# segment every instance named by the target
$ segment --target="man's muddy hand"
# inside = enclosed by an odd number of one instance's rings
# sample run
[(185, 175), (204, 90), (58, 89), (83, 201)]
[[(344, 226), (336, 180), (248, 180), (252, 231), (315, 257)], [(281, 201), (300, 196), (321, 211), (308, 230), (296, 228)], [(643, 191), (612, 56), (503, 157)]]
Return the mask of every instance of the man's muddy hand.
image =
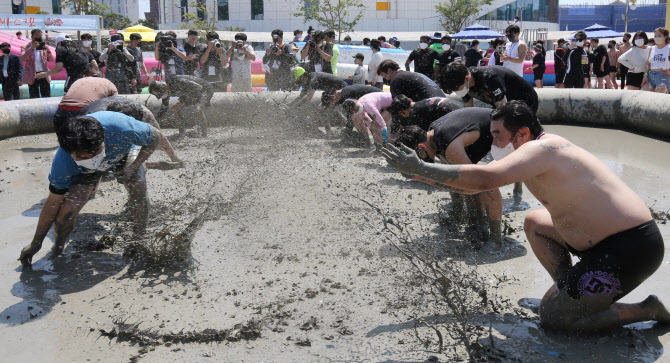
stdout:
[(389, 164), (397, 168), (401, 173), (406, 174), (416, 175), (419, 169), (423, 168), (423, 161), (418, 156), (415, 151), (402, 144), (400, 150), (394, 146), (389, 144), (386, 149), (381, 150), (383, 155)]
[(32, 260), (35, 253), (40, 249), (41, 245), (39, 246), (35, 246), (31, 243), (23, 248), (21, 251), (19, 259), (18, 259), (24, 267), (31, 267), (32, 265)]

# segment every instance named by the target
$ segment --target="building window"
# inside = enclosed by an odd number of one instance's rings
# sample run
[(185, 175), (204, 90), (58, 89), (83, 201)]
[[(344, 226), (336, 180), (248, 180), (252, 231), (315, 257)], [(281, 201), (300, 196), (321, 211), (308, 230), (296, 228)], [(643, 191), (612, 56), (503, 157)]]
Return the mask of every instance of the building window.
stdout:
[(263, 0), (251, 0), (251, 20), (263, 20), (264, 18), (264, 14), (263, 16), (264, 11)]
[(52, 0), (52, 13), (55, 14), (62, 14), (60, 0)]
[[(206, 4), (205, 0), (197, 0), (197, 15), (199, 20), (206, 20), (205, 12), (206, 10)], [(204, 9), (205, 11), (202, 10)]]
[(188, 0), (181, 0), (181, 9), (180, 7), (181, 13), (181, 20), (182, 22), (185, 21), (185, 15), (188, 11)]
[(229, 20), (229, 1), (227, 0), (217, 0), (217, 4), (218, 10), (217, 8), (218, 14), (218, 20), (220, 21), (224, 20), (225, 21)]
[(23, 14), (24, 12), (24, 6), (25, 2), (23, 0), (19, 5), (15, 5), (13, 1), (10, 0), (12, 5), (12, 14)]
[[(307, 9), (311, 10), (312, 8), (318, 11), (318, 4), (319, 6), (318, 0), (304, 0), (304, 4), (306, 11)], [(310, 20), (313, 19), (309, 16), (305, 16), (305, 20)]]

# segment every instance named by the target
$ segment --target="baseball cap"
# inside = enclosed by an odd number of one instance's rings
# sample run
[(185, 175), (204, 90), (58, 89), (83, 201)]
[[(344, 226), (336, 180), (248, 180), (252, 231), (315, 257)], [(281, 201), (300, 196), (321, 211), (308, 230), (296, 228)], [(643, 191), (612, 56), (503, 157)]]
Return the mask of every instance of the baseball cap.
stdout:
[(70, 35), (63, 34), (56, 36), (56, 44), (57, 44), (62, 41), (66, 40), (70, 40), (72, 39), (68, 36)]
[(441, 40), (442, 36), (442, 33), (438, 32), (435, 32), (431, 38), (431, 39), (436, 40)]
[(364, 60), (364, 55), (362, 53), (358, 53), (352, 58)]
[(297, 79), (301, 76), (307, 72), (301, 67), (295, 67), (293, 71), (294, 73), (294, 78), (297, 82)]

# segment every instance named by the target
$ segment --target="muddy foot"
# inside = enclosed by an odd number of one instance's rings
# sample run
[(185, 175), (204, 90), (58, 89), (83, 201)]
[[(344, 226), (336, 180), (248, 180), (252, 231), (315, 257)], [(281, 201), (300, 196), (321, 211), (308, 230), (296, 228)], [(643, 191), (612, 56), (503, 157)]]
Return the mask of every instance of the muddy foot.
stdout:
[(651, 295), (640, 304), (651, 309), (653, 315), (653, 319), (663, 324), (670, 324), (670, 313), (665, 306), (656, 295)]

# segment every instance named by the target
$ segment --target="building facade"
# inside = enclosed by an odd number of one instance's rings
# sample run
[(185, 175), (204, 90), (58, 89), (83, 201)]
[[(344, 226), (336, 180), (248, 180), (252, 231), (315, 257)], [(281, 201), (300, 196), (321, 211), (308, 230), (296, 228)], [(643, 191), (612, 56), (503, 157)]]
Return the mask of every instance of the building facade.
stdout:
[(132, 23), (136, 24), (141, 17), (139, 0), (97, 0), (98, 2), (109, 5), (115, 13), (129, 18)]
[[(310, 4), (310, 0), (156, 0), (160, 17), (159, 22), (161, 29), (178, 29), (183, 23), (183, 15), (190, 12), (196, 12), (193, 2), (206, 4), (209, 14), (199, 14), (207, 17), (216, 19), (218, 28), (222, 29), (230, 26), (241, 27), (248, 31), (270, 31), (278, 28), (286, 31), (298, 29), (306, 30), (309, 25), (319, 29), (317, 22), (292, 15), (306, 3)], [(441, 0), (392, 0), (384, 2), (372, 0), (362, 0), (365, 7), (361, 21), (355, 27), (355, 31), (392, 31), (399, 32), (422, 31), (435, 31), (441, 29), (440, 16), (435, 7)], [(530, 25), (558, 30), (558, 26), (556, 22), (557, 0), (518, 0), (511, 3), (527, 3), (532, 4), (533, 10), (524, 15), (529, 20), (526, 26)], [(483, 7), (477, 15), (472, 17), (472, 24), (476, 19), (495, 12), (495, 19), (490, 22), (507, 24), (507, 20), (512, 20), (514, 16), (513, 10), (499, 13), (498, 8), (506, 6), (511, 0), (496, 0), (489, 6)]]
[[(560, 7), (560, 30), (567, 30), (574, 31), (583, 29), (596, 23), (609, 27), (614, 30), (620, 32), (624, 32), (625, 27), (625, 19), (626, 5), (611, 5), (591, 6), (580, 6)], [(639, 30), (650, 32), (656, 28), (665, 26), (666, 14), (667, 5), (663, 3), (658, 5), (638, 5), (635, 10), (629, 9), (628, 16), (628, 31), (632, 33)]]
[(60, 0), (30, 0), (26, 5), (26, 0), (23, 0), (19, 5), (15, 5), (12, 0), (7, 0), (0, 3), (0, 13), (7, 14), (34, 14), (40, 11), (45, 11), (52, 14), (70, 14), (66, 9), (61, 9), (60, 4)]

